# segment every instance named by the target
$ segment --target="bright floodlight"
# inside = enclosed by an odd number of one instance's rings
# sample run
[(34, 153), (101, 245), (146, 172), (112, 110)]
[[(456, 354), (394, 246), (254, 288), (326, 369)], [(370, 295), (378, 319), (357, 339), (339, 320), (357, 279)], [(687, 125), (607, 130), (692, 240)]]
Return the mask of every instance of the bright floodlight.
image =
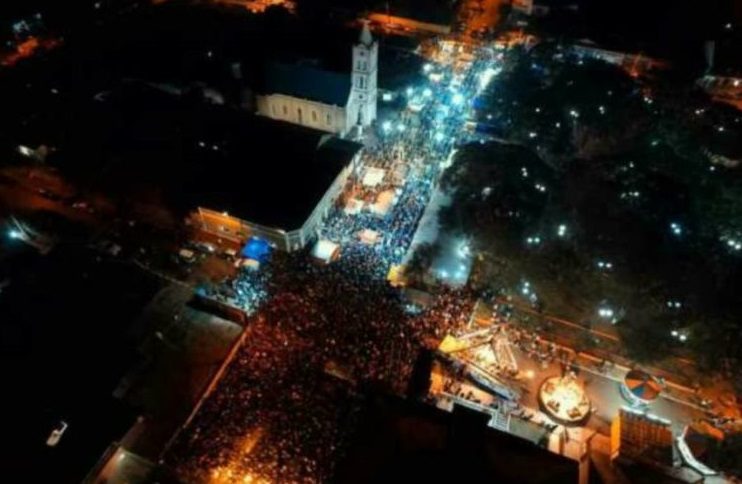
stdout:
[(384, 93), (382, 96), (382, 100), (386, 102), (388, 102), (392, 100), (392, 94), (390, 93)]
[(406, 128), (404, 124), (400, 122), (397, 126), (398, 131), (402, 132), (405, 131)]
[(414, 92), (414, 89), (412, 87), (408, 87), (406, 90), (406, 95), (408, 96), (412, 96)]
[(604, 307), (606, 308), (600, 308), (598, 311), (599, 316), (606, 319), (612, 319), (614, 315), (614, 311), (610, 308)]
[(564, 224), (560, 224), (557, 229), (557, 234), (559, 237), (563, 237), (566, 235), (567, 229), (566, 225)]
[(17, 230), (13, 229), (11, 229), (8, 234), (8, 236), (12, 239), (20, 239), (22, 236), (21, 232)]
[(432, 69), (433, 67), (430, 63), (426, 63), (425, 65), (424, 63), (423, 69), (425, 73), (429, 73)]
[(391, 122), (387, 121), (384, 121), (382, 124), (382, 128), (384, 132), (387, 132), (391, 130)]
[(479, 81), (479, 85), (481, 90), (485, 89), (489, 84), (494, 76), (498, 74), (498, 71), (490, 67), (484, 70), (481, 76)]
[(463, 104), (464, 100), (464, 96), (463, 95), (459, 93), (455, 93), (453, 96), (452, 101), (455, 105), (459, 105)]
[(435, 140), (439, 142), (443, 140), (445, 136), (444, 135), (442, 132), (436, 132), (434, 136)]

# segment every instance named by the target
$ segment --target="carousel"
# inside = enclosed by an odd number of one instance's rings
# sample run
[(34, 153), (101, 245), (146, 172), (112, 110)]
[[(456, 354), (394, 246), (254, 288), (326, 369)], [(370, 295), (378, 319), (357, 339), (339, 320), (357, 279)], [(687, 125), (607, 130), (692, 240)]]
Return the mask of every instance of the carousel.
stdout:
[(564, 425), (577, 425), (583, 422), (590, 415), (591, 405), (583, 386), (571, 372), (564, 376), (556, 376), (548, 378), (541, 384), (538, 395), (539, 403), (543, 411), (555, 421)]
[(648, 405), (657, 399), (661, 393), (662, 387), (658, 380), (648, 373), (638, 369), (634, 369), (627, 373), (621, 386), (621, 391), (622, 395), (631, 405), (636, 406)]

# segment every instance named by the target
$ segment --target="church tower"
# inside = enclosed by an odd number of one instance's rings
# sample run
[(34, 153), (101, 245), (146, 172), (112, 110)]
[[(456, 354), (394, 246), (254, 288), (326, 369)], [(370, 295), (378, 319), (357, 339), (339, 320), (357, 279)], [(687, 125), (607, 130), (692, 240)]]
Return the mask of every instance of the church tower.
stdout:
[(377, 111), (377, 83), (378, 61), (378, 43), (373, 38), (366, 21), (364, 22), (359, 41), (353, 48), (352, 85), (352, 112), (358, 111), (357, 123), (361, 126), (368, 126), (376, 119)]

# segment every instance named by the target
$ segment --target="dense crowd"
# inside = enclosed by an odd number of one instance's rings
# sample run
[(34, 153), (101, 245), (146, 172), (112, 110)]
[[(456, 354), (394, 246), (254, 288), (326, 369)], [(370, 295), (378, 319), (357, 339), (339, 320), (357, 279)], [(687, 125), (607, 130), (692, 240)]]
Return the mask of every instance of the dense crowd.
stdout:
[(276, 256), (275, 264), (288, 270), (277, 270), (269, 285), (271, 296), (250, 323), (246, 340), (216, 390), (206, 401), (188, 430), (176, 444), (171, 454), (178, 473), (186, 481), (238, 482), (237, 477), (252, 476), (270, 481), (293, 482), (324, 482), (331, 473), (342, 446), (358, 403), (354, 395), (355, 384), (372, 385), (396, 393), (404, 392), (423, 340), (441, 331), (441, 326), (463, 320), (455, 316), (467, 314), (452, 291), (437, 299), (428, 311), (414, 317), (404, 314), (398, 293), (382, 281), (370, 281), (359, 272), (337, 268), (348, 265), (340, 260), (338, 266), (318, 265), (301, 256)]
[[(371, 385), (391, 393), (404, 394), (419, 352), (429, 339), (434, 341), (469, 319), (473, 298), (463, 290), (442, 290), (416, 314), (406, 314), (404, 296), (385, 282), (389, 266), (400, 263), (410, 245), (420, 219), (435, 186), (444, 161), (451, 152), (466, 115), (466, 102), (443, 109), (431, 100), (408, 129), (380, 133), (380, 142), (369, 148), (357, 177), (368, 167), (379, 167), (391, 172), (400, 161), (407, 165), (407, 175), (402, 186), (386, 179), (376, 190), (394, 190), (397, 200), (384, 218), (369, 212), (346, 214), (341, 206), (332, 213), (322, 231), (322, 236), (341, 245), (340, 259), (327, 265), (312, 261), (304, 254), (274, 254), (269, 264), (256, 271), (245, 270), (233, 285), (237, 297), (248, 309), (261, 304), (249, 323), (245, 340), (221, 381), (168, 453), (167, 460), (183, 482), (327, 482), (341, 456), (360, 403), (357, 388)], [(476, 69), (469, 71), (458, 88), (467, 96), (477, 81)], [(360, 186), (358, 178), (349, 181), (348, 190), (370, 200), (376, 193)], [(434, 99), (451, 99), (447, 81), (431, 85)], [(382, 239), (375, 244), (364, 244), (357, 236), (364, 228), (378, 232)], [(454, 74), (449, 69), (443, 78), (450, 80)], [(403, 159), (413, 153), (416, 159)]]
[[(471, 68), (462, 73), (456, 73), (451, 67), (439, 68), (440, 80), (407, 93), (410, 102), (419, 97), (422, 107), (418, 114), (412, 115), (406, 112), (394, 123), (380, 124), (377, 142), (367, 148), (360, 167), (349, 180), (344, 202), (352, 198), (370, 205), (381, 192), (392, 191), (395, 195), (394, 204), (389, 213), (381, 215), (366, 208), (359, 213), (348, 213), (342, 205), (335, 208), (321, 230), (320, 236), (340, 245), (343, 257), (350, 257), (368, 268), (367, 276), (385, 277), (390, 267), (401, 263), (410, 247), (419, 222), (435, 188), (441, 172), (458, 141), (470, 141), (471, 135), (465, 134), (464, 123), (468, 117), (469, 101), (476, 95), (482, 74), (490, 64), (489, 60), (476, 61)], [(372, 188), (363, 187), (362, 179), (370, 167), (385, 170), (384, 182)], [(360, 240), (359, 235), (363, 230), (372, 230), (381, 236), (376, 244), (368, 244)], [(395, 175), (402, 164), (404, 168), (405, 178), (401, 184)]]

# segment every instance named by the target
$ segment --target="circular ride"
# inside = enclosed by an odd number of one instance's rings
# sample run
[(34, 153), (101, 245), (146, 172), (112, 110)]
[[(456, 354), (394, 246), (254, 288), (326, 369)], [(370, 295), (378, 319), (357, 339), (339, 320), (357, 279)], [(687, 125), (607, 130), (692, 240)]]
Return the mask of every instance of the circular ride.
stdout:
[(591, 411), (591, 404), (583, 385), (578, 381), (572, 372), (564, 376), (555, 376), (545, 379), (539, 388), (538, 398), (541, 409), (555, 421), (564, 425), (578, 425), (586, 420)]
[(650, 404), (658, 398), (662, 389), (662, 385), (655, 377), (644, 371), (637, 369), (633, 369), (627, 373), (621, 386), (621, 392), (625, 399), (632, 405), (637, 406)]

